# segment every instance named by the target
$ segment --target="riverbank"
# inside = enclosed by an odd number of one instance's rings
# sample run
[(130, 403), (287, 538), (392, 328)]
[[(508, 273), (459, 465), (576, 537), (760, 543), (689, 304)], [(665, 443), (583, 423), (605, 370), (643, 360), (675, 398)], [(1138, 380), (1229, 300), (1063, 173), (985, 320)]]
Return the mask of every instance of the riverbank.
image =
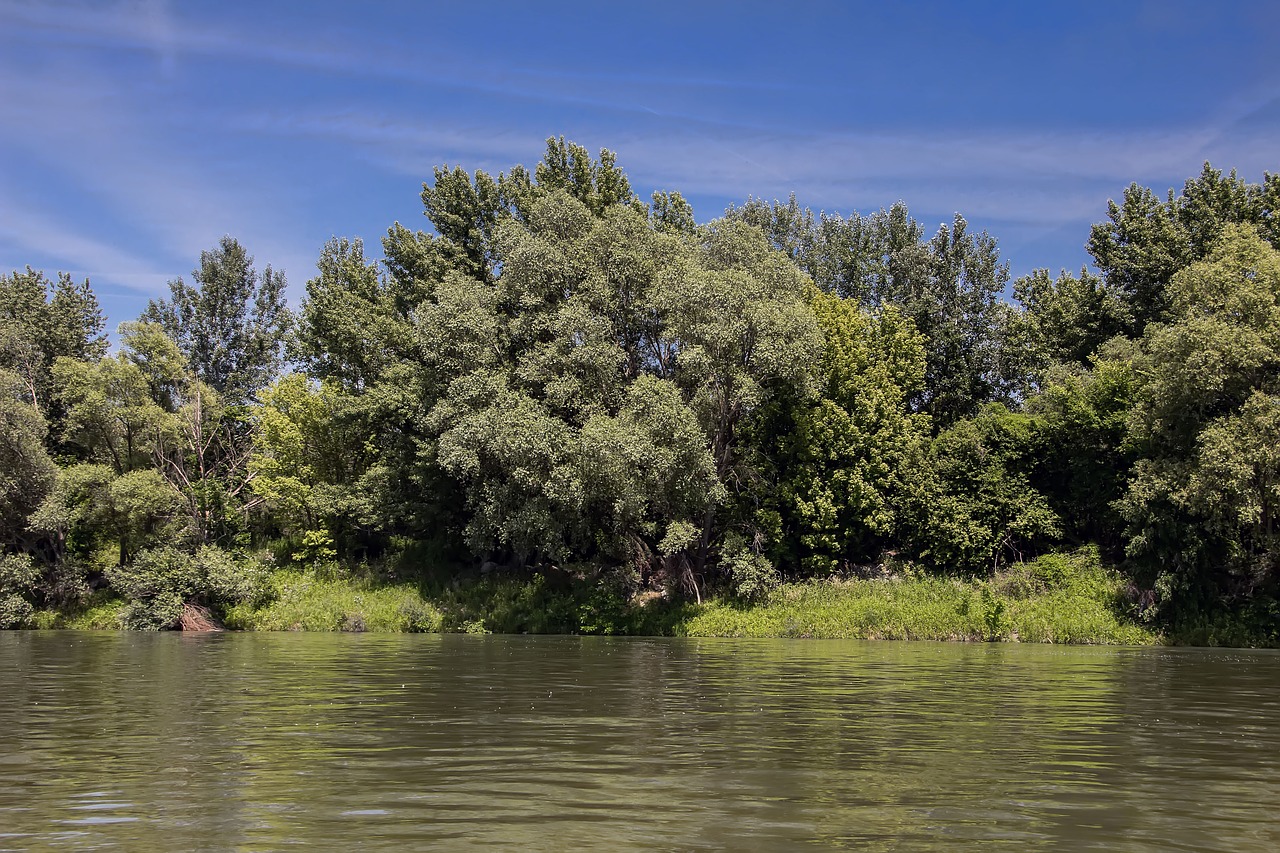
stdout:
[[(1145, 645), (1176, 641), (1143, 622), (1137, 609), (1127, 600), (1125, 580), (1088, 549), (1069, 554), (1054, 554), (1016, 565), (988, 578), (937, 577), (905, 567), (873, 577), (824, 579), (783, 584), (756, 602), (715, 597), (700, 604), (670, 601), (660, 596), (629, 598), (601, 583), (549, 577), (481, 576), (432, 588), (431, 583), (390, 582), (366, 575), (278, 569), (265, 579), (260, 595), (221, 614), (224, 625), (231, 630), (266, 631), (428, 632), (634, 635), (712, 637), (884, 639)], [(125, 603), (107, 598), (76, 615), (45, 614), (45, 627), (112, 629), (121, 627)], [(1216, 638), (1209, 631), (1198, 644), (1219, 644), (1230, 633), (1219, 630)]]

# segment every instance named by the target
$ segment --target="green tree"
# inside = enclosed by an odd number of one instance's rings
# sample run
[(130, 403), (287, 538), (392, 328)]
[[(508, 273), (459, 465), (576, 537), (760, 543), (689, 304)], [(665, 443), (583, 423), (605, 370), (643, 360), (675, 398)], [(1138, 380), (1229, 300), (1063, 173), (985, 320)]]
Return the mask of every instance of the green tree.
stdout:
[(926, 241), (923, 228), (900, 203), (865, 217), (855, 213), (847, 218), (800, 208), (794, 196), (785, 204), (750, 200), (741, 208), (730, 208), (726, 216), (758, 228), (774, 247), (787, 254), (822, 290), (849, 299), (867, 311), (896, 306), (924, 336), (926, 355), (926, 381), (912, 394), (915, 411), (928, 413), (938, 428), (974, 414), (986, 401), (1010, 402), (1021, 389), (1020, 358), (1006, 352), (1016, 316), (1001, 296), (1008, 279), (1008, 266), (1000, 260), (996, 241), (986, 233), (973, 234), (960, 214)]
[(233, 405), (245, 405), (278, 374), (282, 364), (284, 340), (293, 322), (284, 297), (286, 282), (283, 272), (276, 272), (269, 266), (259, 275), (252, 258), (235, 238), (223, 237), (215, 249), (201, 253), (200, 267), (191, 274), (195, 284), (187, 284), (181, 277), (169, 283), (170, 300), (150, 301), (142, 319), (159, 325), (183, 352), (194, 375)]
[(309, 532), (331, 536), (329, 528), (355, 509), (344, 486), (352, 481), (351, 445), (356, 442), (339, 426), (340, 391), (331, 383), (313, 383), (302, 375), (293, 372), (262, 391), (254, 414), (257, 438), (249, 465), (252, 492), (264, 501), (274, 525), (285, 532), (304, 535)]
[(65, 441), (79, 450), (83, 458), (108, 464), (119, 477), (143, 471), (164, 481), (186, 506), (189, 523), (186, 535), (199, 543), (224, 538), (239, 529), (251, 474), (247, 467), (253, 438), (241, 415), (230, 412), (220, 395), (189, 372), (183, 355), (157, 324), (142, 322), (121, 324), (122, 348), (116, 355), (91, 363), (61, 358), (53, 368), (67, 412)]
[(1033, 417), (1038, 451), (1030, 463), (1031, 483), (1062, 521), (1063, 534), (1076, 544), (1090, 542), (1098, 544), (1117, 557), (1122, 556), (1124, 522), (1116, 510), (1116, 503), (1124, 494), (1135, 458), (1127, 439), (1129, 414), (1133, 403), (1134, 377), (1130, 353), (1119, 347), (1104, 350), (1088, 370), (1057, 370), (1050, 373), (1039, 393), (1026, 401), (1025, 411)]
[(930, 429), (927, 416), (909, 413), (908, 399), (924, 380), (925, 354), (921, 336), (894, 307), (873, 315), (867, 314), (850, 301), (815, 291), (809, 301), (825, 340), (816, 400), (782, 407), (780, 422), (767, 427), (778, 450), (774, 465), (781, 475), (766, 503), (779, 502), (776, 537), (784, 560), (812, 571), (825, 572), (870, 561), (895, 544), (904, 533), (901, 504), (911, 489), (910, 480), (925, 463)]
[(93, 361), (106, 352), (103, 315), (87, 279), (78, 284), (62, 272), (55, 283), (28, 267), (25, 272), (0, 277), (0, 369), (9, 371), (21, 385), (23, 398), (51, 422), (54, 441), (60, 436), (63, 412), (58, 404), (53, 373), (53, 363), (61, 357)]
[(1022, 558), (1061, 536), (1061, 522), (1044, 495), (1034, 488), (1027, 473), (1041, 451), (1033, 418), (993, 402), (983, 409), (976, 418), (961, 420), (935, 437), (930, 450), (929, 477), (923, 478), (914, 498), (915, 529), (908, 541), (917, 555), (937, 568), (949, 571), (985, 572)]
[(624, 172), (617, 167), (614, 153), (602, 148), (597, 160), (584, 148), (561, 137), (548, 138), (544, 154), (531, 175), (522, 165), (496, 177), (478, 169), (472, 176), (460, 167), (436, 167), (432, 183), (424, 184), (422, 195), (424, 211), (438, 235), (435, 248), (450, 268), (476, 279), (493, 280), (498, 259), (495, 239), (500, 222), (510, 217), (526, 220), (537, 202), (551, 193), (563, 192), (579, 201), (595, 216), (602, 216), (611, 206), (626, 205), (640, 211), (644, 207), (632, 192)]
[(182, 496), (155, 469), (143, 468), (117, 475), (109, 466), (81, 462), (58, 471), (57, 481), (47, 499), (32, 517), (32, 529), (44, 537), (39, 557), (48, 571), (42, 591), (46, 599), (62, 604), (85, 593), (85, 581), (100, 574), (100, 566), (108, 562), (123, 566), (144, 549), (166, 543), (184, 543), (190, 540), (185, 531)]
[(1247, 184), (1233, 172), (1225, 176), (1206, 162), (1199, 177), (1188, 179), (1178, 197), (1171, 189), (1163, 202), (1150, 189), (1134, 184), (1127, 188), (1120, 203), (1108, 202), (1108, 220), (1093, 226), (1087, 246), (1110, 289), (1116, 293), (1124, 310), (1124, 332), (1130, 337), (1139, 338), (1148, 324), (1170, 321), (1171, 295), (1168, 288), (1175, 273), (1206, 258), (1230, 224), (1253, 224), (1273, 247), (1280, 246), (1280, 228), (1276, 225), (1280, 202), (1280, 175), (1265, 174), (1262, 184)]
[(320, 256), (320, 276), (308, 283), (295, 352), (311, 377), (337, 383), (334, 423), (355, 442), (345, 450), (352, 464), (343, 487), (356, 540), (371, 548), (394, 532), (432, 540), (463, 526), (457, 481), (439, 465), (426, 417), (461, 371), (471, 370), (480, 356), (496, 359), (504, 346), (493, 314), (502, 259), (499, 236), (505, 223), (525, 222), (548, 193), (566, 193), (595, 215), (620, 206), (642, 211), (612, 153), (603, 150), (596, 161), (581, 147), (553, 137), (533, 174), (519, 166), (498, 176), (439, 167), (423, 191), (424, 210), (436, 233), (416, 232), (396, 223), (384, 238), (385, 274), (366, 259), (360, 242), (332, 241)]
[(45, 499), (52, 488), (57, 469), (45, 449), (46, 423), (38, 410), (27, 401), (27, 382), (12, 371), (0, 369), (0, 554), (8, 550), (31, 551), (33, 546), (28, 525), (29, 518)]
[[(726, 527), (725, 500), (745, 475), (740, 428), (779, 387), (804, 380), (817, 352), (817, 329), (802, 299), (804, 278), (751, 229), (730, 221), (700, 232), (696, 241), (655, 226), (630, 205), (612, 205), (600, 216), (570, 194), (559, 191), (537, 200), (524, 220), (508, 219), (496, 235), (502, 272), (494, 283), (458, 275), (447, 276), (417, 314), (422, 345), (424, 387), (443, 390), (428, 422), (436, 438), (428, 443), (442, 468), (464, 485), (469, 510), (468, 537), (477, 553), (509, 552), (526, 561), (604, 558), (678, 566), (685, 581), (713, 566)], [(681, 461), (675, 470), (662, 470), (661, 460)]]
[(1128, 329), (1128, 314), (1121, 298), (1101, 279), (1085, 270), (1077, 277), (1064, 271), (1055, 279), (1043, 268), (1013, 282), (1014, 295), (1023, 310), (1011, 318), (1010, 337), (1018, 342), (1007, 357), (1020, 358), (1021, 362), (1012, 372), (1020, 372), (1033, 382), (1042, 379), (1046, 370), (1057, 364), (1085, 366), (1101, 345)]
[(171, 429), (170, 413), (156, 401), (145, 373), (124, 351), (93, 363), (66, 358), (57, 360), (53, 371), (62, 404), (66, 407), (64, 440), (86, 460), (104, 462), (118, 474), (152, 466), (156, 446)]
[(442, 475), (437, 465), (419, 455), (420, 442), (426, 438), (424, 418), (440, 392), (438, 385), (424, 386), (425, 372), (419, 367), (431, 357), (419, 340), (419, 315), (430, 308), (430, 298), (450, 267), (439, 238), (394, 225), (384, 242), (388, 274), (381, 274), (376, 264), (366, 260), (362, 243), (335, 239), (325, 246), (318, 263), (320, 275), (308, 282), (299, 325), (295, 354), (309, 377), (321, 382), (333, 412), (328, 428), (343, 445), (336, 452), (343, 462), (341, 470), (318, 469), (329, 503), (336, 511), (334, 534), (345, 547), (377, 550), (392, 533), (426, 540), (451, 535), (459, 503), (451, 480)]
[(1135, 371), (1139, 379), (1129, 433), (1139, 458), (1130, 487), (1119, 506), (1128, 524), (1129, 554), (1155, 583), (1167, 607), (1179, 612), (1214, 606), (1221, 600), (1238, 601), (1275, 587), (1277, 554), (1270, 518), (1274, 510), (1272, 442), (1273, 419), (1269, 412), (1280, 393), (1280, 256), (1252, 227), (1228, 226), (1210, 256), (1175, 275), (1169, 286), (1170, 323), (1148, 325)]

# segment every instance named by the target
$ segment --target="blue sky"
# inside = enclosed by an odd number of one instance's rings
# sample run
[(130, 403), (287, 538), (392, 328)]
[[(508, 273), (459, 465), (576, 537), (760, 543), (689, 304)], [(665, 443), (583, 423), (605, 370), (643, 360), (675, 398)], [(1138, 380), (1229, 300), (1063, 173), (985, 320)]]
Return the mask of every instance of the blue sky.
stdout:
[(1089, 227), (1131, 181), (1164, 190), (1179, 185), (1207, 160), (1254, 180), (1280, 168), (1280, 4), (1269, 2), (703, 3), (588, 3), (72, 2), (0, 2), (0, 270), (30, 266), (90, 278), (114, 324), (132, 318), (225, 233), (238, 237), (259, 262), (286, 269), (296, 303), (323, 243), (333, 235), (363, 238), (372, 251), (393, 220), (424, 228), (419, 193), (435, 164), (496, 171), (537, 162), (549, 134), (614, 150), (642, 198), (657, 189), (682, 191), (704, 222), (745, 197), (797, 198), (814, 209), (869, 212), (902, 199), (931, 230), (958, 211), (995, 236), (1016, 275), (1037, 267), (1080, 267)]

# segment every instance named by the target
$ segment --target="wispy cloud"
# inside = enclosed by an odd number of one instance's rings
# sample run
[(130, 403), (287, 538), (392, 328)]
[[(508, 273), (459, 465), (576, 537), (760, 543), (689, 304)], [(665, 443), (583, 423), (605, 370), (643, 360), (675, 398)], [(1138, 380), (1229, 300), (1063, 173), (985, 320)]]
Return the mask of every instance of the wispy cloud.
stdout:
[(699, 91), (787, 92), (792, 84), (771, 80), (745, 79), (739, 76), (663, 72), (646, 68), (620, 73), (596, 68), (589, 71), (554, 65), (515, 65), (486, 61), (473, 50), (452, 52), (445, 42), (434, 44), (429, 52), (416, 43), (412, 51), (389, 44), (387, 39), (367, 39), (357, 30), (343, 30), (340, 38), (301, 26), (287, 33), (273, 32), (267, 36), (242, 27), (231, 27), (219, 22), (182, 16), (183, 6), (173, 7), (165, 0), (125, 0), (115, 3), (0, 0), (0, 20), (68, 39), (82, 40), (108, 47), (152, 50), (170, 72), (180, 56), (243, 60), (358, 78), (371, 78), (414, 84), (435, 90), (450, 89), (511, 99), (620, 110), (645, 110), (632, 99), (662, 91), (684, 103)]
[(77, 277), (102, 277), (142, 294), (152, 295), (158, 292), (171, 275), (156, 269), (150, 259), (122, 250), (117, 246), (77, 232), (75, 225), (28, 208), (18, 211), (0, 202), (0, 233), (6, 242), (11, 242), (36, 255), (56, 259), (59, 270)]
[[(923, 126), (911, 116), (840, 109), (841, 80), (807, 79), (803, 65), (788, 73), (764, 73), (750, 60), (723, 68), (709, 63), (575, 63), (571, 54), (546, 49), (508, 58), (484, 38), (424, 27), (422, 39), (402, 38), (351, 25), (332, 9), (290, 20), (248, 7), (217, 12), (156, 0), (123, 0), (115, 3), (0, 0), (0, 25), (39, 61), (0, 54), (0, 124), (15, 131), (0, 137), (0, 250), (20, 261), (24, 251), (66, 262), (66, 269), (107, 272), (121, 287), (159, 293), (165, 280), (187, 272), (221, 234), (236, 234), (263, 261), (287, 268), (298, 290), (328, 232), (376, 236), (376, 210), (403, 179), (408, 205), (434, 166), (448, 164), (499, 171), (538, 160), (546, 136), (560, 133), (591, 148), (613, 148), (638, 191), (677, 189), (694, 199), (704, 220), (744, 197), (784, 198), (793, 191), (804, 205), (846, 213), (906, 201), (915, 213), (941, 221), (958, 211), (1025, 245), (1075, 245), (1128, 182), (1175, 186), (1207, 159), (1254, 177), (1275, 166), (1276, 88), (1263, 78), (1217, 99), (1210, 113), (1161, 126), (1072, 123), (1054, 132), (1012, 115), (978, 124), (961, 111)], [(335, 178), (319, 188), (307, 184), (307, 171)]]
[[(224, 234), (255, 233), (261, 254), (300, 261), (302, 254), (290, 247), (288, 218), (283, 216), (271, 184), (254, 171), (203, 160), (201, 152), (189, 150), (175, 140), (168, 120), (158, 123), (154, 107), (122, 90), (115, 81), (85, 76), (80, 68), (54, 65), (34, 81), (0, 73), (0, 124), (28, 129), (7, 136), (0, 148), (15, 166), (20, 161), (58, 176), (88, 207), (101, 206), (111, 217), (111, 231), (121, 243), (146, 246), (146, 256), (172, 259), (171, 277), (189, 269), (195, 257)], [(85, 238), (78, 243), (72, 239), (60, 254), (75, 258), (77, 250), (97, 246), (88, 256), (107, 261), (114, 274), (137, 270), (138, 266), (119, 262), (128, 252), (104, 253), (102, 238)], [(51, 200), (38, 193), (22, 199), (22, 210), (14, 210), (18, 193), (10, 191), (0, 205), (11, 222), (38, 215), (42, 204), (65, 206), (69, 199)], [(11, 228), (17, 240), (28, 234), (32, 249), (59, 255), (39, 239), (39, 229)], [(163, 12), (158, 12), (157, 33), (164, 35)], [(148, 275), (146, 288), (154, 287), (154, 278)], [(46, 213), (46, 223), (59, 218)]]
[[(980, 133), (958, 128), (928, 132), (839, 132), (796, 134), (705, 122), (661, 120), (606, 140), (636, 183), (740, 200), (749, 194), (770, 197), (794, 192), (807, 204), (842, 210), (869, 203), (875, 206), (901, 198), (934, 210), (961, 208), (987, 218), (1054, 224), (1097, 214), (1103, 205), (1098, 190), (1113, 191), (1133, 180), (1159, 182), (1193, 174), (1206, 159), (1261, 172), (1274, 154), (1271, 134), (1228, 134), (1209, 126), (1170, 132), (1087, 131), (1045, 133), (1020, 130)], [(459, 161), (471, 168), (502, 168), (537, 158), (545, 131), (415, 120), (381, 114), (348, 112), (247, 116), (242, 125), (258, 132), (337, 139), (366, 152), (366, 156), (417, 178), (429, 174), (430, 166)]]

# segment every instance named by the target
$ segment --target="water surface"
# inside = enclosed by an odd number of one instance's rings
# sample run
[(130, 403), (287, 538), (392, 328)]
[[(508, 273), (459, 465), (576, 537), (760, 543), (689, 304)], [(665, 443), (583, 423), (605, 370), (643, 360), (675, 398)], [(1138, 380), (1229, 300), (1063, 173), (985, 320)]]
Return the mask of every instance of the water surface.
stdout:
[(830, 641), (765, 641), (399, 635), (0, 633), (0, 849), (271, 850), (300, 845), (329, 849), (789, 850), (804, 846), (865, 850), (984, 850), (1273, 851), (1280, 848), (1280, 655), (1270, 652)]

